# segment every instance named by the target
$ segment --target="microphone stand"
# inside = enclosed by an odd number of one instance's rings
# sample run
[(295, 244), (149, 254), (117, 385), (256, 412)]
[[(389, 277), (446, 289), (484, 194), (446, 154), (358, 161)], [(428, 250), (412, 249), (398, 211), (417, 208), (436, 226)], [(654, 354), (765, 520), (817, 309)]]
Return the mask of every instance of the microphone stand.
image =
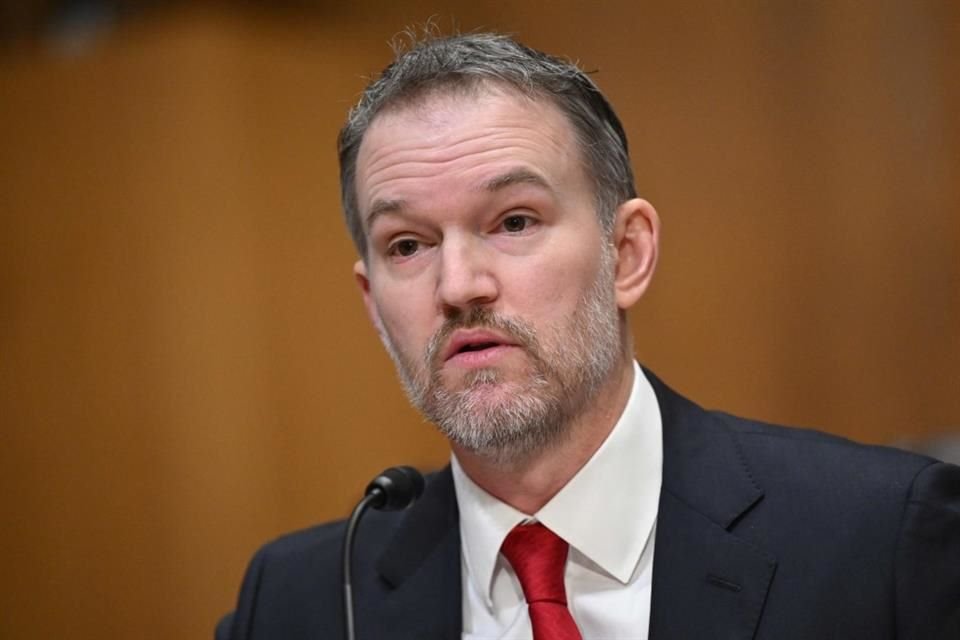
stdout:
[(419, 470), (406, 466), (388, 468), (370, 482), (366, 489), (364, 496), (354, 509), (347, 524), (342, 551), (342, 577), (343, 585), (344, 627), (346, 640), (355, 640), (355, 627), (353, 605), (352, 578), (352, 555), (355, 533), (362, 515), (370, 507), (380, 510), (392, 511), (405, 509), (415, 502), (424, 491), (425, 482)]
[(342, 559), (345, 633), (346, 640), (355, 640), (355, 630), (352, 591), (352, 555), (353, 541), (358, 523), (363, 514), (371, 504), (383, 500), (382, 489), (376, 488), (365, 496), (354, 508), (347, 525), (344, 541), (344, 550)]

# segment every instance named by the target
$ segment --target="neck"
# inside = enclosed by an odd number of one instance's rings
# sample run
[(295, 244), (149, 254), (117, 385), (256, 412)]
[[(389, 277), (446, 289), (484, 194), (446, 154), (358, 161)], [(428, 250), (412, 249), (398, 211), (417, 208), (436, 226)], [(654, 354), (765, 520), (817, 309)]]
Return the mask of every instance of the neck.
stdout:
[(609, 379), (567, 430), (567, 436), (557, 443), (521, 460), (500, 462), (453, 445), (453, 450), (464, 471), (476, 484), (495, 497), (526, 514), (534, 514), (565, 486), (589, 460), (607, 438), (624, 410), (633, 385), (634, 371), (632, 358), (628, 358), (611, 373)]

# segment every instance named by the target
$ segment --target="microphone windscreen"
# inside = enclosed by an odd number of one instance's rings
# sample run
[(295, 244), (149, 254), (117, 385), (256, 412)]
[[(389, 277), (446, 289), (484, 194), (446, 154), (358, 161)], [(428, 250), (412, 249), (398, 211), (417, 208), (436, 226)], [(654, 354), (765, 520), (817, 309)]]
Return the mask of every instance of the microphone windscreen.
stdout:
[(365, 491), (366, 495), (377, 494), (376, 498), (369, 505), (380, 510), (402, 510), (413, 504), (422, 494), (426, 483), (421, 473), (413, 467), (405, 466), (398, 466), (386, 469), (370, 482)]

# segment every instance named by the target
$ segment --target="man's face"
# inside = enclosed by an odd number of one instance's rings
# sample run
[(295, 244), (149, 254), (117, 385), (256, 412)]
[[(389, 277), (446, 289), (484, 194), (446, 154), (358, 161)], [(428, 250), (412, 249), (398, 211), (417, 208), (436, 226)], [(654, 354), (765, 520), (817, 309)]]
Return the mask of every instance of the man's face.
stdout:
[(506, 92), (480, 90), (476, 94), (431, 96), (422, 103), (380, 114), (366, 134), (357, 159), (357, 193), (369, 247), (367, 259), (355, 267), (371, 317), (394, 361), (411, 401), (450, 438), (454, 446), (500, 460), (518, 459), (558, 440), (623, 360), (619, 315), (613, 292), (615, 254), (597, 219), (592, 188), (581, 165), (578, 148), (569, 124), (555, 106)]

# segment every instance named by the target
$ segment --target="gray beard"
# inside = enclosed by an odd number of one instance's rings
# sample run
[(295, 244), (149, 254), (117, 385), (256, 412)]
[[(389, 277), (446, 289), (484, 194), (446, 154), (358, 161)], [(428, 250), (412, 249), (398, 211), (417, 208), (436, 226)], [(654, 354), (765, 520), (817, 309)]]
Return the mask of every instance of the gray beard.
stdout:
[[(541, 335), (522, 319), (503, 316), (481, 306), (450, 316), (429, 342), (422, 362), (416, 365), (401, 354), (380, 322), (378, 328), (388, 352), (396, 365), (401, 382), (411, 402), (455, 445), (499, 464), (516, 462), (560, 443), (567, 437), (576, 418), (584, 413), (616, 367), (621, 351), (619, 315), (613, 293), (614, 257), (613, 249), (605, 246), (597, 276), (567, 323), (550, 327)], [(443, 384), (439, 353), (455, 329), (487, 327), (509, 337), (526, 352), (531, 368), (530, 374), (520, 381), (504, 381), (501, 372), (495, 368), (474, 370), (465, 375), (461, 390), (450, 390)], [(502, 387), (509, 384), (509, 394)]]

